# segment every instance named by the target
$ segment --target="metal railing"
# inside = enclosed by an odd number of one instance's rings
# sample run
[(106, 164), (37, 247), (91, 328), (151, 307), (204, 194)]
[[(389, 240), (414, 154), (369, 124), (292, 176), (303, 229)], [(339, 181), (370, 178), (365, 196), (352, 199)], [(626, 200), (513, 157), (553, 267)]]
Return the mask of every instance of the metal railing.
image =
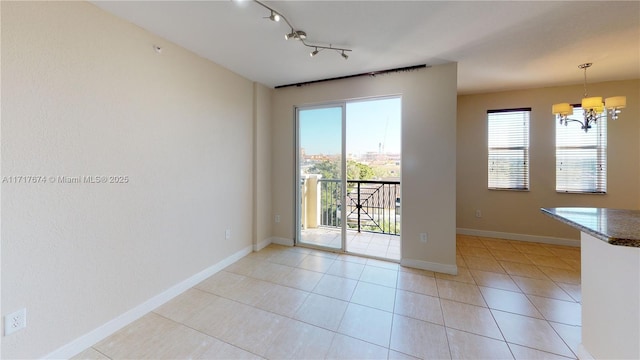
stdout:
[(348, 228), (355, 229), (359, 232), (363, 231), (396, 235), (400, 235), (400, 182), (396, 181), (352, 180), (347, 180), (347, 188), (346, 203), (342, 205), (341, 196), (341, 180), (320, 179), (320, 220), (321, 225), (338, 227), (342, 225), (342, 220), (346, 218)]

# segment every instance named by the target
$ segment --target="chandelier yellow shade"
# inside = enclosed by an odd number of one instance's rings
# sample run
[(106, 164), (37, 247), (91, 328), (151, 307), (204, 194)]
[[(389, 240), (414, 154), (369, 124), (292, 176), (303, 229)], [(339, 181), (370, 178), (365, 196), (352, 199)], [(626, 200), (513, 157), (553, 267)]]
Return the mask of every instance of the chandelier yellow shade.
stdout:
[(582, 101), (581, 105), (583, 109), (592, 109), (596, 110), (597, 109), (604, 108), (602, 97), (590, 97), (586, 98), (583, 98)]
[(573, 112), (573, 107), (568, 103), (559, 103), (557, 104), (553, 104), (552, 107), (552, 113), (556, 115), (571, 115)]
[(616, 96), (614, 97), (610, 97), (605, 99), (605, 107), (608, 109), (616, 108), (618, 109), (626, 107), (626, 96)]

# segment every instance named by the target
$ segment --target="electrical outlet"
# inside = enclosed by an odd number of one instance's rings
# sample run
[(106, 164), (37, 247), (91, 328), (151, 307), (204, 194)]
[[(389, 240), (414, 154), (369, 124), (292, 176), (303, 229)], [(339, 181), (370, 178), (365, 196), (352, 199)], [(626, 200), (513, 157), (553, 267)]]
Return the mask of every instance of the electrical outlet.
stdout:
[(275, 223), (280, 223), (280, 215), (275, 215)]
[(12, 313), (5, 316), (4, 327), (4, 335), (7, 336), (13, 333), (26, 327), (26, 308), (24, 308)]
[(483, 217), (482, 216), (481, 210), (477, 209), (475, 212), (475, 217), (479, 218)]
[(425, 243), (427, 243), (427, 233), (420, 233), (420, 242)]
[(225, 239), (227, 239), (227, 240), (231, 238), (231, 229), (226, 229), (225, 232)]

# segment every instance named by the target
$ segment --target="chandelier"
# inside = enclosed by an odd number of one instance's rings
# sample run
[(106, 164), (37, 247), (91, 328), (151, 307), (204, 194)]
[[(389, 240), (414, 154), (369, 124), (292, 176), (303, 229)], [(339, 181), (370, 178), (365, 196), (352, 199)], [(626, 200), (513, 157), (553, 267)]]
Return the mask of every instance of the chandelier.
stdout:
[(626, 107), (626, 96), (618, 96), (606, 98), (603, 103), (602, 97), (588, 97), (587, 86), (587, 77), (586, 72), (588, 68), (592, 66), (592, 63), (584, 63), (577, 67), (584, 70), (584, 97), (580, 105), (584, 112), (584, 120), (571, 119), (567, 116), (573, 115), (573, 106), (568, 103), (563, 103), (553, 104), (552, 109), (552, 113), (556, 115), (561, 125), (568, 125), (568, 122), (578, 122), (586, 133), (597, 120), (606, 115), (607, 109), (612, 119), (616, 120), (622, 108)]

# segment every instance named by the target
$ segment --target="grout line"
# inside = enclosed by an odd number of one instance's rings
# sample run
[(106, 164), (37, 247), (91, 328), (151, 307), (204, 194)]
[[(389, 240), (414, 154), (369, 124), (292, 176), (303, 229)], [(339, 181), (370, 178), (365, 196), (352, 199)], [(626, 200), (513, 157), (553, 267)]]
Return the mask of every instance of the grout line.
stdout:
[[(567, 357), (563, 355), (561, 355), (544, 350), (535, 348), (528, 346), (520, 344), (513, 343), (511, 342), (507, 342), (507, 345), (513, 345), (522, 347), (549, 354), (563, 358), (568, 359), (572, 359), (572, 358)], [(509, 346), (509, 347), (511, 351), (511, 346)], [(574, 359), (577, 359), (577, 355)], [(512, 353), (513, 355), (513, 350)]]
[[(431, 276), (419, 273), (407, 272), (410, 274), (420, 276), (434, 280), (436, 285), (435, 289), (436, 295), (426, 294), (416, 291), (414, 286), (409, 289), (400, 289), (399, 286), (401, 273), (407, 273), (400, 267), (393, 269), (377, 266), (377, 264), (370, 264), (368, 260), (363, 263), (351, 262), (340, 258), (339, 254), (334, 257), (328, 258), (317, 255), (316, 251), (322, 251), (324, 250), (314, 249), (309, 252), (296, 252), (304, 255), (296, 265), (282, 264), (275, 261), (279, 260), (286, 261), (287, 253), (292, 249), (279, 247), (276, 249), (270, 250), (271, 254), (265, 257), (261, 257), (243, 258), (258, 264), (265, 263), (280, 265), (290, 269), (286, 275), (274, 277), (269, 275), (267, 279), (256, 278), (254, 274), (258, 271), (255, 267), (256, 264), (250, 264), (249, 268), (254, 268), (247, 274), (234, 272), (223, 269), (221, 271), (266, 283), (270, 284), (271, 288), (261, 295), (260, 299), (267, 299), (274, 290), (276, 286), (279, 286), (300, 291), (306, 294), (303, 300), (297, 308), (292, 311), (290, 315), (285, 315), (237, 300), (226, 297), (229, 295), (222, 295), (200, 288), (196, 285), (191, 288), (205, 292), (255, 310), (262, 311), (273, 314), (282, 318), (316, 327), (333, 333), (333, 337), (329, 345), (328, 351), (332, 348), (337, 338), (338, 334), (370, 344), (380, 347), (386, 348), (378, 344), (339, 332), (340, 327), (344, 320), (348, 309), (351, 304), (382, 311), (391, 315), (391, 324), (387, 346), (386, 346), (388, 358), (392, 351), (402, 353), (401, 351), (392, 349), (391, 342), (393, 335), (393, 327), (397, 316), (401, 316), (418, 321), (443, 327), (450, 356), (452, 353), (451, 349), (453, 345), (450, 341), (447, 329), (454, 329), (448, 326), (444, 316), (443, 305), (443, 300), (451, 301), (462, 304), (484, 308), (489, 310), (493, 319), (501, 334), (502, 340), (497, 339), (484, 335), (465, 330), (456, 329), (455, 330), (494, 340), (502, 341), (506, 343), (509, 348), (511, 355), (515, 357), (511, 345), (516, 345), (542, 352), (550, 354), (556, 354), (549, 351), (543, 350), (533, 347), (507, 342), (503, 330), (498, 324), (494, 315), (494, 311), (499, 311), (524, 317), (544, 321), (551, 327), (556, 335), (562, 340), (564, 345), (570, 350), (572, 354), (576, 355), (567, 342), (551, 324), (553, 323), (580, 328), (581, 326), (552, 321), (548, 320), (535, 304), (530, 300), (530, 296), (535, 296), (547, 299), (562, 301), (569, 303), (578, 303), (581, 307), (581, 302), (577, 301), (569, 292), (559, 285), (560, 283), (580, 287), (580, 284), (571, 284), (553, 280), (542, 270), (540, 265), (534, 264), (524, 264), (516, 263), (522, 265), (531, 265), (545, 276), (545, 280), (528, 276), (516, 275), (509, 274), (501, 262), (491, 252), (492, 248), (487, 247), (486, 244), (482, 243), (482, 238), (478, 238), (482, 246), (491, 253), (492, 257), (487, 259), (491, 259), (497, 262), (506, 273), (500, 273), (479, 269), (466, 269), (470, 275), (473, 284), (465, 281), (460, 281), (450, 275), (447, 279), (439, 278), (436, 273)], [(345, 310), (337, 323), (337, 328), (333, 330), (294, 318), (300, 309), (310, 298), (311, 294), (337, 300), (346, 304)], [(399, 291), (405, 291), (422, 296), (437, 297), (443, 323), (441, 324), (416, 318), (412, 316), (396, 313), (398, 295)], [(485, 294), (480, 291), (480, 287), (509, 291), (516, 294), (523, 294), (526, 298), (543, 317), (545, 319), (540, 319), (532, 316), (491, 308), (486, 300)], [(393, 305), (391, 311), (383, 310), (372, 306), (360, 304), (353, 302), (353, 297), (357, 288), (360, 283), (365, 284), (372, 284), (394, 290)], [(471, 285), (479, 292), (486, 306), (480, 306), (476, 304), (472, 304), (462, 301), (442, 298), (440, 292), (438, 280), (443, 281), (449, 281), (462, 284)], [(351, 281), (355, 281), (356, 285), (353, 290), (348, 300), (345, 300), (321, 294), (314, 293), (322, 280), (329, 277), (326, 275), (336, 276)], [(514, 275), (528, 279), (548, 281), (558, 287), (572, 300), (558, 299), (551, 297), (525, 293), (520, 285), (514, 280)], [(305, 290), (289, 285), (278, 283), (297, 269), (309, 271), (323, 275), (311, 290)], [(481, 271), (487, 273), (501, 275), (506, 275), (521, 291), (517, 291), (489, 286), (479, 285), (471, 270)], [(362, 276), (368, 266), (373, 268), (391, 271), (395, 271), (395, 286), (390, 286), (362, 280)], [(343, 272), (338, 275), (328, 273), (331, 268), (338, 260), (363, 267), (357, 279), (346, 277)], [(298, 266), (310, 255), (319, 256), (332, 264), (323, 271), (313, 270), (300, 267)], [(233, 347), (253, 354), (258, 355), (250, 351), (227, 342), (223, 340), (193, 328), (185, 324), (165, 317), (155, 312), (155, 309), (153, 312), (157, 315), (210, 337), (218, 340)], [(546, 255), (541, 255), (522, 252), (520, 248), (515, 248), (519, 253), (524, 255), (529, 259), (534, 256), (552, 256)], [(549, 268), (572, 272), (579, 271), (574, 268), (572, 264), (568, 264), (571, 270), (546, 266), (541, 266)], [(554, 253), (552, 257), (564, 261), (565, 258)], [(466, 257), (460, 252), (458, 247), (455, 255), (461, 255), (464, 261)], [(246, 268), (240, 268), (236, 270), (246, 272)], [(211, 304), (209, 303), (199, 311), (201, 311), (207, 308)], [(528, 246), (528, 244), (519, 243), (521, 247)], [(98, 350), (93, 348), (101, 354), (107, 356)], [(363, 258), (372, 258), (365, 255)], [(395, 262), (386, 260), (392, 264)], [(549, 247), (557, 249), (559, 247)], [(384, 259), (374, 259), (384, 261)], [(575, 264), (575, 259), (572, 258)], [(348, 253), (345, 255), (352, 255)]]
[(391, 342), (393, 337), (394, 321), (395, 323), (396, 313), (396, 306), (398, 295), (398, 287), (400, 272), (399, 270), (396, 275), (396, 286), (394, 290), (393, 304), (392, 308), (392, 312), (391, 323), (387, 349), (388, 347), (388, 357), (389, 357), (391, 349)]
[[(152, 311), (154, 314), (167, 320), (197, 332), (207, 337), (209, 337), (215, 339), (233, 347), (241, 350), (255, 355), (261, 357), (260, 355), (253, 352), (249, 350), (230, 343), (224, 340), (212, 335), (206, 333), (202, 331), (192, 327), (184, 323), (176, 321), (170, 318), (164, 316), (154, 311)], [(228, 300), (234, 301), (236, 300), (229, 299)], [(247, 304), (242, 304), (245, 305)]]
[(114, 359), (96, 348), (92, 346), (91, 349), (92, 349), (97, 352), (109, 359)]
[[(503, 330), (495, 318), (494, 314), (484, 294), (480, 290), (478, 286), (478, 289), (486, 304), (490, 314), (496, 326), (501, 334), (502, 338), (505, 342), (506, 344), (506, 337), (504, 334)], [(511, 352), (511, 348), (509, 348), (507, 344), (508, 349), (511, 353), (512, 357), (515, 359), (513, 352)]]

